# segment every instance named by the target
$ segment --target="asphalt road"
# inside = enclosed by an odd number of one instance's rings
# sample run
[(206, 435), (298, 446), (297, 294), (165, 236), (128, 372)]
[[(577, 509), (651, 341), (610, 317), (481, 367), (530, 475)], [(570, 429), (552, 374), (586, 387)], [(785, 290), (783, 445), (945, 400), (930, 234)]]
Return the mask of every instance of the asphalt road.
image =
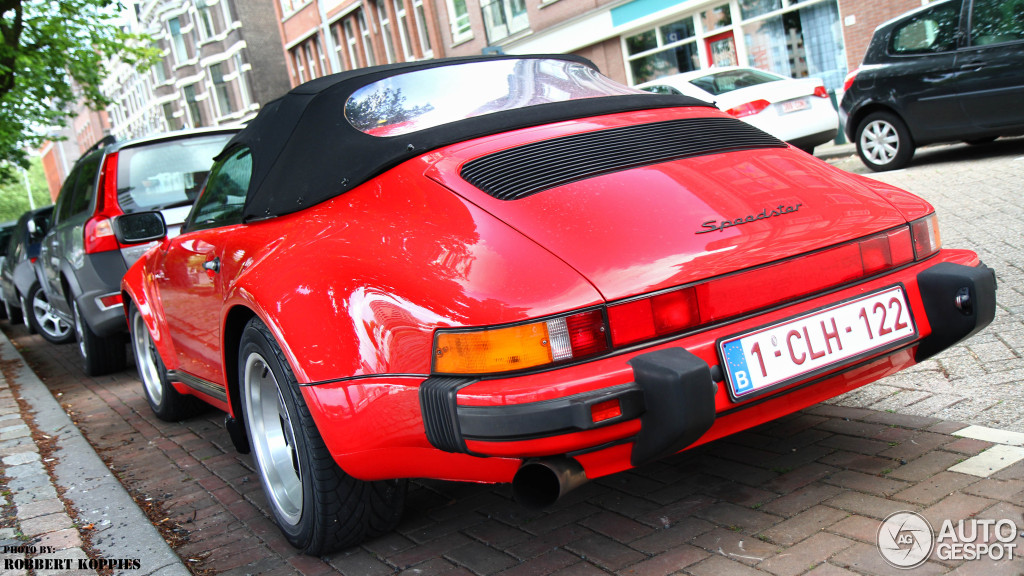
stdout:
[[(1024, 201), (1019, 178), (1024, 172), (1024, 137), (979, 147), (941, 146), (920, 151), (909, 169), (870, 176), (913, 191), (936, 205), (944, 246), (974, 249), (997, 272), (999, 307), (995, 323), (975, 338), (909, 371), (784, 419), (643, 468), (587, 484), (547, 512), (528, 512), (511, 502), (508, 488), (418, 480), (412, 483), (405, 517), (395, 532), (356, 548), (319, 559), (297, 555), (272, 524), (249, 456), (236, 455), (223, 428), (223, 414), (213, 411), (181, 423), (164, 423), (152, 417), (133, 369), (96, 379), (82, 376), (74, 346), (55, 347), (15, 326), (3, 328), (91, 444), (173, 546), (185, 564), (196, 574), (489, 574), (665, 574), (680, 571), (698, 576), (729, 574), (888, 574), (896, 572), (881, 561), (874, 539), (881, 519), (897, 510), (917, 510), (937, 518), (1024, 518), (1024, 461), (981, 478), (948, 470), (994, 446), (990, 442), (956, 436), (966, 423), (1024, 432), (1024, 304), (1022, 274), (1024, 250)], [(1024, 574), (1024, 565), (929, 561), (920, 573)], [(828, 160), (848, 171), (869, 174), (854, 156)]]

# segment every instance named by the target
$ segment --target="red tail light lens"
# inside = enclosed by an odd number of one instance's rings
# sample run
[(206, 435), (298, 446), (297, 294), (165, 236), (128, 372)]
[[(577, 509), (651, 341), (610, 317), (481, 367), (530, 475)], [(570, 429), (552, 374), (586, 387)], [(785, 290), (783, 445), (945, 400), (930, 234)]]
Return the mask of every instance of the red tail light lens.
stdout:
[(110, 219), (123, 213), (117, 203), (117, 179), (118, 155), (116, 152), (105, 156), (99, 179), (98, 194), (95, 215), (86, 222), (84, 228), (84, 249), (87, 254), (116, 250), (121, 248), (114, 235)]
[(587, 356), (605, 351), (608, 347), (603, 316), (599, 309), (566, 317), (565, 322), (573, 358), (577, 358)]
[(737, 118), (740, 118), (757, 114), (767, 108), (771, 104), (766, 100), (761, 99), (746, 103), (736, 107), (728, 109), (726, 113)]
[(843, 89), (844, 92), (849, 91), (860, 69), (855, 69), (848, 74), (844, 80)]
[(829, 94), (824, 86), (816, 86), (812, 95), (823, 98), (828, 98)]
[(669, 334), (682, 331), (700, 324), (700, 315), (695, 288), (689, 287), (626, 303), (609, 307), (608, 312), (612, 341), (614, 346), (620, 346)]

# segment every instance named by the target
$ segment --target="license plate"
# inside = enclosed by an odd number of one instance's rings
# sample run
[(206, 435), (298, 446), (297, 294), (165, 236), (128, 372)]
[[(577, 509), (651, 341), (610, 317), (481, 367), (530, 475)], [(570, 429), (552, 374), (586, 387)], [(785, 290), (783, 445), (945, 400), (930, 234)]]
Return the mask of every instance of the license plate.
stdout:
[(870, 354), (875, 351), (916, 339), (917, 330), (902, 286), (894, 287), (839, 304), (793, 319), (720, 341), (719, 350), (732, 395), (736, 399), (751, 396)]
[(781, 103), (782, 113), (786, 114), (802, 110), (809, 108), (809, 102), (805, 99), (801, 98), (801, 99), (790, 100)]

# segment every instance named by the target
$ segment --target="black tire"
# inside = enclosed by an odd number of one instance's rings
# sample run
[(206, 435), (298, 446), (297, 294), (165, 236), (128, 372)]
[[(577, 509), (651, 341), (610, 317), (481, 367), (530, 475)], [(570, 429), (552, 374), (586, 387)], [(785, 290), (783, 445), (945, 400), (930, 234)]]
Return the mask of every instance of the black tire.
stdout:
[(142, 383), (145, 396), (154, 414), (163, 421), (176, 422), (189, 418), (201, 411), (201, 401), (192, 396), (179, 393), (167, 378), (167, 371), (141, 314), (134, 303), (129, 303), (129, 318), (130, 340), (139, 376)]
[(351, 477), (339, 467), (327, 449), (306, 405), (290, 367), (271, 333), (257, 317), (246, 325), (241, 339), (239, 357), (239, 394), (256, 468), (276, 522), (289, 542), (306, 554), (317, 556), (356, 545), (366, 539), (390, 532), (399, 523), (408, 483), (404, 480), (366, 482)]
[(10, 325), (17, 325), (23, 323), (23, 315), (21, 310), (4, 300), (3, 305), (4, 312), (8, 320)]
[(75, 337), (72, 327), (53, 313), (45, 293), (37, 282), (29, 290), (28, 294), (21, 296), (22, 309), (30, 332), (38, 333), (47, 341), (54, 344), (63, 344), (70, 343)]
[(108, 337), (101, 337), (95, 334), (82, 316), (77, 301), (72, 301), (73, 326), (84, 372), (88, 376), (98, 376), (121, 371), (125, 369), (127, 365), (126, 343), (123, 334), (118, 334)]
[(906, 124), (897, 116), (888, 112), (874, 112), (866, 117), (858, 126), (855, 140), (858, 153), (863, 163), (872, 171), (886, 171), (902, 168), (910, 162), (915, 150), (915, 145)]

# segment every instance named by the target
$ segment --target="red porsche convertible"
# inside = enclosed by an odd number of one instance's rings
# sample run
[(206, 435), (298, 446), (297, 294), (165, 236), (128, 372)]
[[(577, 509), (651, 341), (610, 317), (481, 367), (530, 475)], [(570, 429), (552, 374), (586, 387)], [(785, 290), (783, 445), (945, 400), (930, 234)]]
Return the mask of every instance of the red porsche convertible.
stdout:
[(124, 300), (145, 395), (160, 419), (183, 419), (200, 400), (228, 412), (227, 427), (238, 450), (252, 451), (273, 515), (291, 543), (315, 555), (389, 531), (399, 522), (407, 477), (513, 484), (513, 494), (526, 505), (544, 506), (587, 479), (613, 474), (774, 419), (909, 367), (984, 328), (995, 316), (995, 275), (970, 251), (941, 248), (935, 210), (919, 197), (875, 181), (842, 172), (700, 101), (633, 90), (605, 78), (587, 61), (569, 55), (448, 59), (363, 69), (307, 82), (268, 106), (224, 148), (180, 235), (166, 239), (158, 213), (125, 215), (113, 224), (122, 243), (160, 240), (123, 278)]

